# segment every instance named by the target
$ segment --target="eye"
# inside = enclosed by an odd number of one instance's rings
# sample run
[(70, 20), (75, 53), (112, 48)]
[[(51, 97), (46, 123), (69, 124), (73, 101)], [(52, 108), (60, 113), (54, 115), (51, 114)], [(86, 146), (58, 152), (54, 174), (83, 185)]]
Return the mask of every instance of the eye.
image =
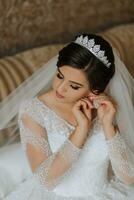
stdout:
[[(80, 87), (75, 86), (71, 85), (71, 86), (74, 90), (78, 90)], [(56, 75), (59, 79), (63, 79), (63, 78), (58, 72)]]
[(80, 87), (75, 86), (71, 85), (71, 86), (74, 90), (78, 90)]
[(55, 75), (60, 79), (64, 78), (61, 76), (60, 76), (59, 72), (58, 74)]

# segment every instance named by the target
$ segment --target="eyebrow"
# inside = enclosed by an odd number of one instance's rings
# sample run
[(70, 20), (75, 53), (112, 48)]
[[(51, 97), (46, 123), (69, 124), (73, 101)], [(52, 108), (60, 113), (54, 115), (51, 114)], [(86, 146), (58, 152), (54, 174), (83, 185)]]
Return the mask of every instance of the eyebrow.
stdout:
[[(69, 80), (69, 81), (78, 85), (83, 86), (83, 85), (77, 82), (76, 82)], [(57, 69), (60, 73), (63, 77), (64, 75), (62, 73), (59, 69), (58, 67)]]

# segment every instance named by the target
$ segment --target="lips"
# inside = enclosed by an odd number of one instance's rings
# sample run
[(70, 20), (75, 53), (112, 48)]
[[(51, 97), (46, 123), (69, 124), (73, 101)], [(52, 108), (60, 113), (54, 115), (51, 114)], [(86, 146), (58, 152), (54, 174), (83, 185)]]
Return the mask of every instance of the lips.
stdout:
[(64, 98), (64, 96), (60, 95), (56, 90), (56, 95), (61, 98)]

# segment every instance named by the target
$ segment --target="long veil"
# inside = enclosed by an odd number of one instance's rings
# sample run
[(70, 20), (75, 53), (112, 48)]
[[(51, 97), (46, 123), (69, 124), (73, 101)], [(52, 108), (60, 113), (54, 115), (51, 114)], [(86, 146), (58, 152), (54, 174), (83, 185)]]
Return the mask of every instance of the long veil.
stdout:
[[(116, 123), (117, 123), (121, 133), (123, 136), (128, 145), (134, 153), (134, 80), (124, 64), (120, 59), (116, 51), (113, 49), (114, 50), (115, 62), (115, 73), (113, 77), (110, 81), (107, 88), (108, 88), (108, 92), (116, 101), (118, 105), (118, 110), (116, 116)], [(13, 118), (18, 114), (18, 112), (20, 105), (24, 100), (29, 99), (33, 97), (43, 91), (45, 92), (51, 88), (51, 85), (54, 74), (56, 70), (56, 66), (58, 58), (58, 54), (52, 58), (38, 70), (25, 81), (6, 98), (1, 102), (0, 107), (0, 130), (3, 130), (14, 125), (15, 125), (13, 130), (11, 131), (14, 131), (18, 126), (17, 119), (14, 123), (16, 124), (11, 123)]]
[(113, 99), (117, 102), (118, 106), (117, 112), (115, 118), (115, 120), (119, 128), (120, 132), (124, 138), (125, 141), (133, 153), (134, 153), (134, 80), (133, 78), (127, 69), (125, 65), (121, 60), (118, 55), (116, 50), (114, 49), (113, 49), (115, 60), (115, 73), (113, 77), (110, 81), (108, 85), (108, 94), (113, 97)]
[(15, 138), (12, 137), (14, 137), (14, 133), (17, 129), (18, 131), (18, 122), (16, 116), (17, 118), (18, 114), (19, 108), (22, 102), (35, 96), (36, 95), (46, 91), (50, 89), (51, 88), (51, 84), (54, 74), (56, 70), (56, 67), (58, 55), (56, 55), (53, 57), (46, 63), (40, 68), (37, 70), (28, 78), (21, 84), (20, 84), (18, 88), (17, 88), (0, 103), (0, 133), (3, 134), (4, 134), (8, 128), (11, 131), (10, 136), (11, 136), (10, 139), (3, 145), (7, 145), (13, 143), (14, 143)]

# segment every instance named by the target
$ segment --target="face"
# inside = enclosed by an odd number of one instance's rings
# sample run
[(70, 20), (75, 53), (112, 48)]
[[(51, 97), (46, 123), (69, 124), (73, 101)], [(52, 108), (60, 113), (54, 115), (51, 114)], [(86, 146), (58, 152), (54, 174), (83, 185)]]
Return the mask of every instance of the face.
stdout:
[[(63, 66), (57, 69), (57, 70), (54, 76), (52, 86), (53, 91), (55, 95), (57, 101), (59, 101), (63, 103), (73, 104), (77, 101), (83, 97), (87, 96), (91, 94), (91, 92), (89, 89), (89, 84), (83, 71), (79, 69), (76, 69), (72, 67), (65, 65)], [(56, 95), (56, 91), (61, 95), (65, 98), (61, 98)]]

